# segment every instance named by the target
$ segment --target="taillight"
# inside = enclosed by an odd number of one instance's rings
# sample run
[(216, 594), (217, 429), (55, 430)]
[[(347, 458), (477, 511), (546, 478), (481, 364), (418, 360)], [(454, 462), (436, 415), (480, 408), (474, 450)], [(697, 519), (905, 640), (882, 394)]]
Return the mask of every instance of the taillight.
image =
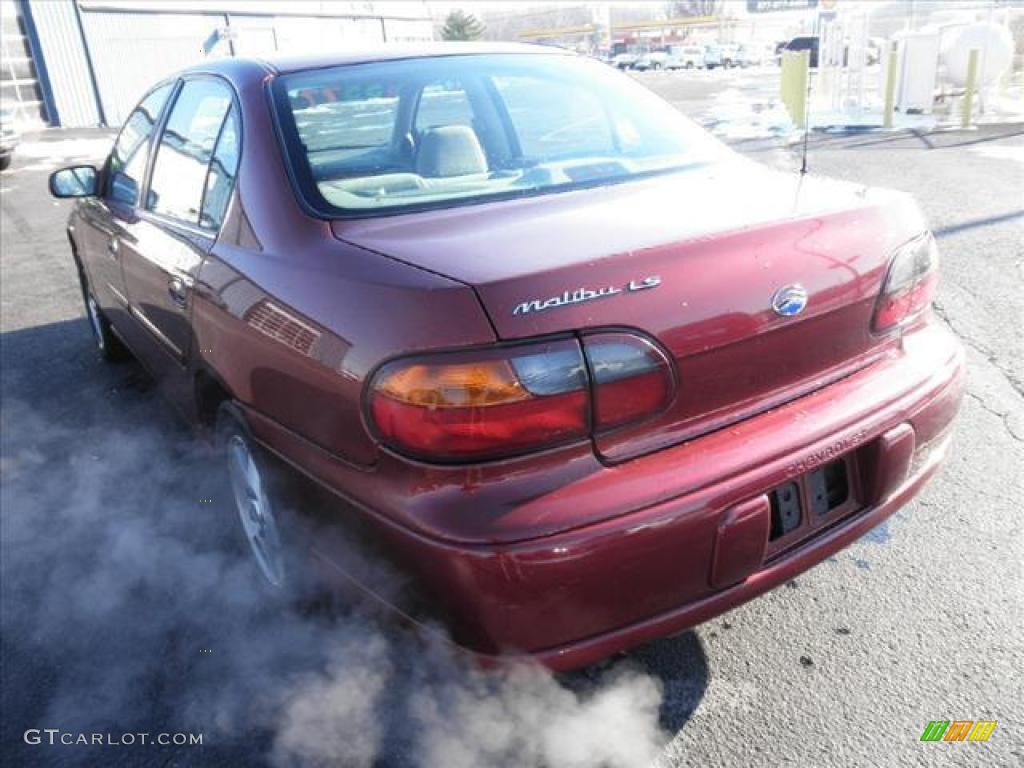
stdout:
[(591, 375), (594, 400), (594, 429), (600, 431), (645, 419), (662, 411), (670, 402), (674, 393), (674, 380), (671, 366), (661, 350), (644, 338), (629, 333), (602, 333), (584, 336), (584, 348)]
[(578, 343), (573, 339), (398, 360), (382, 367), (371, 382), (369, 407), (374, 422), (385, 443), (403, 452), (430, 460), (450, 461), (490, 459), (534, 450), (588, 436), (588, 399), (586, 370)]
[(892, 258), (873, 319), (873, 329), (877, 334), (907, 323), (922, 313), (932, 303), (938, 279), (938, 249), (931, 233), (925, 233), (897, 249)]
[(368, 410), (377, 433), (386, 445), (404, 454), (429, 461), (464, 462), (508, 457), (590, 437), (592, 433), (644, 420), (662, 411), (674, 396), (675, 382), (670, 362), (656, 345), (637, 335), (621, 332), (587, 334), (581, 342), (574, 338), (405, 358), (383, 365), (372, 379), (368, 391)]

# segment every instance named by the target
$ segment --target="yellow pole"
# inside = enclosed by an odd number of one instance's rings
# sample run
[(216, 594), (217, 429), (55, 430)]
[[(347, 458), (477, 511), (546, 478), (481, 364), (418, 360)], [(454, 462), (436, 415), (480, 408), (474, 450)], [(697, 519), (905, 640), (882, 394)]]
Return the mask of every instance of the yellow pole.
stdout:
[(790, 52), (789, 57), (790, 58), (788, 90), (788, 103), (787, 108), (789, 109), (791, 118), (796, 122), (795, 107), (798, 74), (799, 62), (799, 52)]
[(977, 75), (978, 62), (979, 56), (979, 49), (971, 49), (969, 54), (967, 76), (964, 95), (962, 105), (961, 128), (966, 128), (970, 127), (973, 110), (973, 100)]
[(803, 127), (805, 120), (807, 80), (809, 72), (809, 52), (784, 51), (782, 56), (781, 87), (781, 99), (789, 114), (791, 119), (796, 126)]
[(793, 100), (793, 107), (791, 111), (792, 118), (797, 127), (806, 128), (807, 89), (809, 74), (809, 65), (810, 51), (802, 51), (797, 54), (795, 65)]
[(898, 58), (897, 53), (897, 46), (895, 42), (891, 46), (888, 59), (886, 78), (883, 123), (884, 127), (888, 129), (893, 127), (895, 101), (895, 89), (897, 77)]

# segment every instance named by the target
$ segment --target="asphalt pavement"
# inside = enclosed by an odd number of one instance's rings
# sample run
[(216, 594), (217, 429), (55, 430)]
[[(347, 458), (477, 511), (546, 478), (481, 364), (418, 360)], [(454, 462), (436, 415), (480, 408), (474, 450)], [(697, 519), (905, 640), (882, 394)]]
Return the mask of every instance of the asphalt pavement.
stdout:
[[(968, 347), (969, 386), (949, 463), (920, 498), (852, 547), (777, 590), (677, 638), (652, 643), (611, 668), (564, 679), (517, 683), (500, 691), (456, 681), (458, 669), (438, 663), (427, 676), (402, 667), (402, 651), (380, 650), (382, 628), (346, 636), (361, 677), (337, 670), (337, 658), (322, 660), (334, 687), (314, 681), (312, 700), (283, 699), (285, 718), (233, 719), (211, 704), (203, 747), (59, 748), (24, 743), (25, 728), (72, 727), (81, 709), (107, 712), (102, 730), (197, 730), (192, 712), (242, 684), (239, 676), (209, 666), (213, 686), (192, 686), (196, 660), (181, 663), (181, 646), (219, 626), (214, 616), (195, 623), (196, 606), (222, 599), (214, 579), (172, 626), (154, 619), (167, 604), (180, 605), (198, 560), (158, 599), (107, 606), (103, 600), (122, 586), (95, 578), (108, 560), (122, 558), (138, 571), (169, 566), (162, 553), (179, 542), (179, 528), (159, 529), (165, 544), (138, 562), (124, 556), (121, 520), (136, 514), (161, 517), (187, 481), (154, 465), (168, 459), (193, 469), (204, 461), (189, 454), (188, 439), (135, 363), (105, 368), (93, 355), (63, 228), (69, 207), (48, 197), (45, 181), (51, 169), (102, 150), (103, 133), (47, 131), (32, 137), (0, 179), (2, 226), (0, 273), (0, 383), (2, 387), (3, 723), (0, 755), (5, 765), (149, 765), (498, 764), (514, 754), (555, 765), (630, 764), (630, 745), (643, 755), (653, 740), (664, 766), (1024, 765), (1024, 532), (1024, 126), (993, 126), (970, 131), (814, 136), (809, 144), (810, 172), (908, 191), (919, 199), (938, 238), (943, 265), (936, 310)], [(986, 743), (921, 743), (920, 736), (931, 720), (998, 720)], [(765, 139), (737, 144), (735, 148), (778, 167), (798, 168), (797, 149)], [(546, 732), (546, 720), (559, 722), (559, 749), (535, 751), (533, 735)], [(645, 681), (654, 681), (656, 726), (628, 719), (653, 702)], [(472, 736), (459, 735), (460, 716), (442, 724), (435, 712), (461, 715), (475, 724)], [(67, 509), (105, 512), (85, 528)], [(309, 671), (289, 655), (288, 673), (308, 682)], [(429, 691), (430, 705), (395, 702), (395, 690), (411, 700)], [(260, 648), (271, 642), (261, 633), (243, 642)], [(260, 694), (248, 672), (244, 698)], [(623, 663), (632, 671), (626, 683), (614, 677)], [(221, 653), (239, 655), (240, 635)], [(361, 697), (374, 699), (369, 709), (353, 705)], [(615, 695), (631, 704), (615, 710)], [(189, 706), (156, 706), (171, 699)]]

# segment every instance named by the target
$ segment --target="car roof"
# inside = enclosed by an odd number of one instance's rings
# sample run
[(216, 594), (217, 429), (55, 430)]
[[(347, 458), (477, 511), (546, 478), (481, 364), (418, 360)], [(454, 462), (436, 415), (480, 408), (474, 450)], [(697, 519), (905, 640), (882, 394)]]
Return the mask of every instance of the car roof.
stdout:
[(265, 57), (228, 57), (208, 60), (187, 69), (182, 73), (240, 74), (244, 71), (260, 70), (264, 74), (287, 74), (300, 71), (375, 62), (416, 58), (495, 54), (550, 54), (576, 56), (573, 52), (557, 47), (523, 43), (434, 42), (413, 44), (383, 44), (379, 46), (355, 48), (351, 50), (298, 56), (284, 55)]

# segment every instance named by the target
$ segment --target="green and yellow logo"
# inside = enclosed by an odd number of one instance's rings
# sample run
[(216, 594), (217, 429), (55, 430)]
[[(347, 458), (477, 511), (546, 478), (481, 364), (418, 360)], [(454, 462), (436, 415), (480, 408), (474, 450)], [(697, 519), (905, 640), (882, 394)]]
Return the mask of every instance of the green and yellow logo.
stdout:
[(919, 741), (933, 742), (938, 741), (987, 741), (997, 725), (997, 721), (929, 721)]

